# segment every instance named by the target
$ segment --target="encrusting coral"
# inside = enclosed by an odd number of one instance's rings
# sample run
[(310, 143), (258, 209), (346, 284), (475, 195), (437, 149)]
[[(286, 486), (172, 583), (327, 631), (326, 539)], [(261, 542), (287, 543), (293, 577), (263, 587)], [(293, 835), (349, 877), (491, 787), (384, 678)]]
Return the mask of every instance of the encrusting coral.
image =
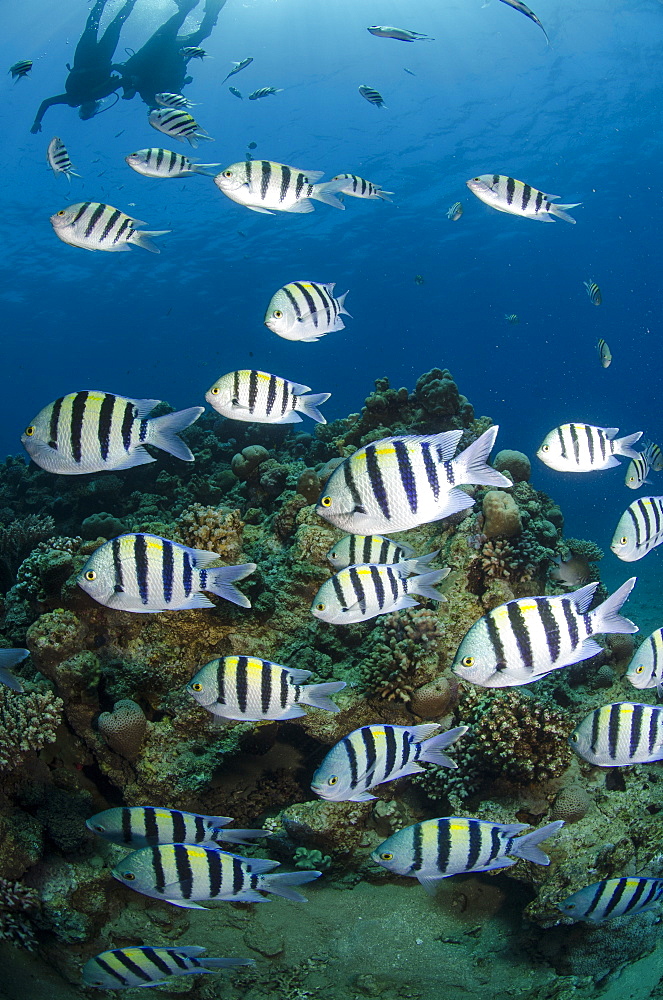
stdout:
[(177, 530), (182, 541), (187, 546), (216, 552), (225, 563), (232, 564), (238, 562), (242, 549), (242, 536), (244, 523), (241, 519), (239, 510), (228, 510), (195, 503), (186, 508), (176, 520)]

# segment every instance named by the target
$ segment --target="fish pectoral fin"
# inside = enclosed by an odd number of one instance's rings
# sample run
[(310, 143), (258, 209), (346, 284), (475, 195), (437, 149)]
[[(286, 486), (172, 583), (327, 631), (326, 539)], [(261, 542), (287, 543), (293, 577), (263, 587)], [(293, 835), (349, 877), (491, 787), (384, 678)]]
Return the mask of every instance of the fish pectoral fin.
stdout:
[(593, 638), (588, 638), (581, 644), (579, 648), (575, 650), (565, 660), (563, 665), (566, 666), (575, 663), (581, 662), (599, 653), (603, 653), (603, 649)]
[(118, 463), (111, 466), (112, 470), (123, 470), (133, 468), (142, 465), (150, 464), (156, 461), (156, 458), (149, 454), (143, 446), (139, 445), (132, 450), (131, 453)]
[(372, 795), (368, 792), (361, 793), (357, 793), (350, 797), (348, 801), (359, 802), (365, 802), (377, 800), (376, 796)]
[(260, 214), (264, 214), (273, 215), (274, 213), (268, 210), (261, 207), (250, 205), (245, 205), (250, 210), (256, 212)]
[(435, 896), (439, 881), (445, 876), (427, 876), (417, 873), (416, 876), (422, 886), (430, 896)]
[(206, 609), (216, 607), (203, 593), (198, 592), (191, 595), (186, 601), (179, 604), (175, 610), (198, 609)]

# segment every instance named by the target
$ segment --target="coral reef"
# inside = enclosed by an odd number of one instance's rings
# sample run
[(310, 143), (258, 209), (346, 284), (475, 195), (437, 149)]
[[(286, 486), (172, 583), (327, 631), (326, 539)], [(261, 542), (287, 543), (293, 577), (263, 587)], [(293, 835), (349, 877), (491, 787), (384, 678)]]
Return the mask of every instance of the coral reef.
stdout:
[(41, 906), (38, 891), (19, 882), (13, 882), (4, 878), (0, 878), (0, 940), (6, 941), (31, 951), (35, 950), (37, 944), (33, 922), (33, 918)]
[(63, 705), (63, 701), (50, 691), (35, 691), (18, 694), (3, 687), (0, 690), (0, 770), (3, 782), (31, 756), (55, 740), (56, 732), (61, 720)]
[(108, 745), (117, 753), (129, 760), (134, 759), (138, 754), (146, 734), (147, 720), (142, 708), (137, 703), (130, 699), (122, 699), (115, 703), (112, 712), (105, 712), (100, 715), (98, 721), (98, 728)]

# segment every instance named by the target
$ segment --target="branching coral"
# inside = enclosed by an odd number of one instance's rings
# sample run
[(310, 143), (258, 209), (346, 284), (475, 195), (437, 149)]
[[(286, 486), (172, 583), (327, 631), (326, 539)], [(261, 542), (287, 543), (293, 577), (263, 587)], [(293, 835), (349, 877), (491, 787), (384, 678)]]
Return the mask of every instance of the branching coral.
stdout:
[(55, 520), (50, 516), (42, 516), (31, 514), (24, 517), (16, 519), (8, 526), (0, 526), (0, 562), (4, 565), (11, 575), (15, 573), (21, 561), (32, 549), (37, 544), (55, 533)]
[(442, 635), (442, 626), (434, 610), (426, 608), (413, 608), (386, 615), (372, 632), (367, 642), (368, 648), (359, 665), (360, 685), (369, 692), (387, 701), (398, 700), (409, 703), (413, 693), (427, 678), (420, 675), (419, 670), (425, 660), (430, 658), (438, 665), (438, 643)]
[(20, 766), (31, 751), (38, 751), (48, 744), (54, 742), (57, 728), (61, 720), (63, 702), (50, 691), (18, 694), (2, 687), (0, 691), (0, 769), (6, 773), (14, 770)]
[(36, 913), (40, 908), (40, 901), (38, 891), (21, 883), (0, 878), (0, 940), (25, 948), (32, 952), (36, 946), (36, 940), (30, 915)]
[(206, 506), (195, 503), (187, 507), (178, 518), (176, 523), (182, 541), (189, 546), (216, 552), (230, 564), (237, 563), (242, 549), (242, 536), (244, 524), (240, 517), (240, 511)]

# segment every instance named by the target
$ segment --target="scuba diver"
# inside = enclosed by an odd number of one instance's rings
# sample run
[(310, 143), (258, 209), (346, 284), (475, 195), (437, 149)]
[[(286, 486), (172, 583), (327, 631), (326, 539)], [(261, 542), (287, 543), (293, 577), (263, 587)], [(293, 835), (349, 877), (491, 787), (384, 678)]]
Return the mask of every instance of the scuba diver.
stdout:
[(119, 40), (121, 31), (137, 0), (127, 0), (99, 39), (98, 34), (100, 22), (107, 0), (96, 0), (87, 20), (85, 28), (77, 44), (74, 56), (73, 67), (67, 64), (69, 74), (65, 83), (65, 93), (46, 99), (41, 103), (31, 129), (32, 134), (42, 131), (41, 122), (48, 108), (60, 104), (65, 104), (73, 108), (78, 107), (80, 119), (87, 120), (99, 113), (103, 99), (117, 91), (121, 83), (121, 77), (113, 75), (113, 70), (122, 70), (121, 66), (111, 63)]
[(187, 63), (192, 56), (182, 52), (184, 48), (197, 46), (211, 34), (226, 0), (206, 0), (203, 18), (195, 31), (185, 35), (177, 34), (189, 14), (198, 4), (200, 0), (175, 0), (179, 10), (158, 29), (137, 52), (132, 53), (120, 69), (122, 74), (123, 100), (131, 100), (137, 92), (150, 110), (158, 106), (155, 95), (162, 92), (179, 94), (185, 84), (190, 83), (192, 79), (187, 73)]

